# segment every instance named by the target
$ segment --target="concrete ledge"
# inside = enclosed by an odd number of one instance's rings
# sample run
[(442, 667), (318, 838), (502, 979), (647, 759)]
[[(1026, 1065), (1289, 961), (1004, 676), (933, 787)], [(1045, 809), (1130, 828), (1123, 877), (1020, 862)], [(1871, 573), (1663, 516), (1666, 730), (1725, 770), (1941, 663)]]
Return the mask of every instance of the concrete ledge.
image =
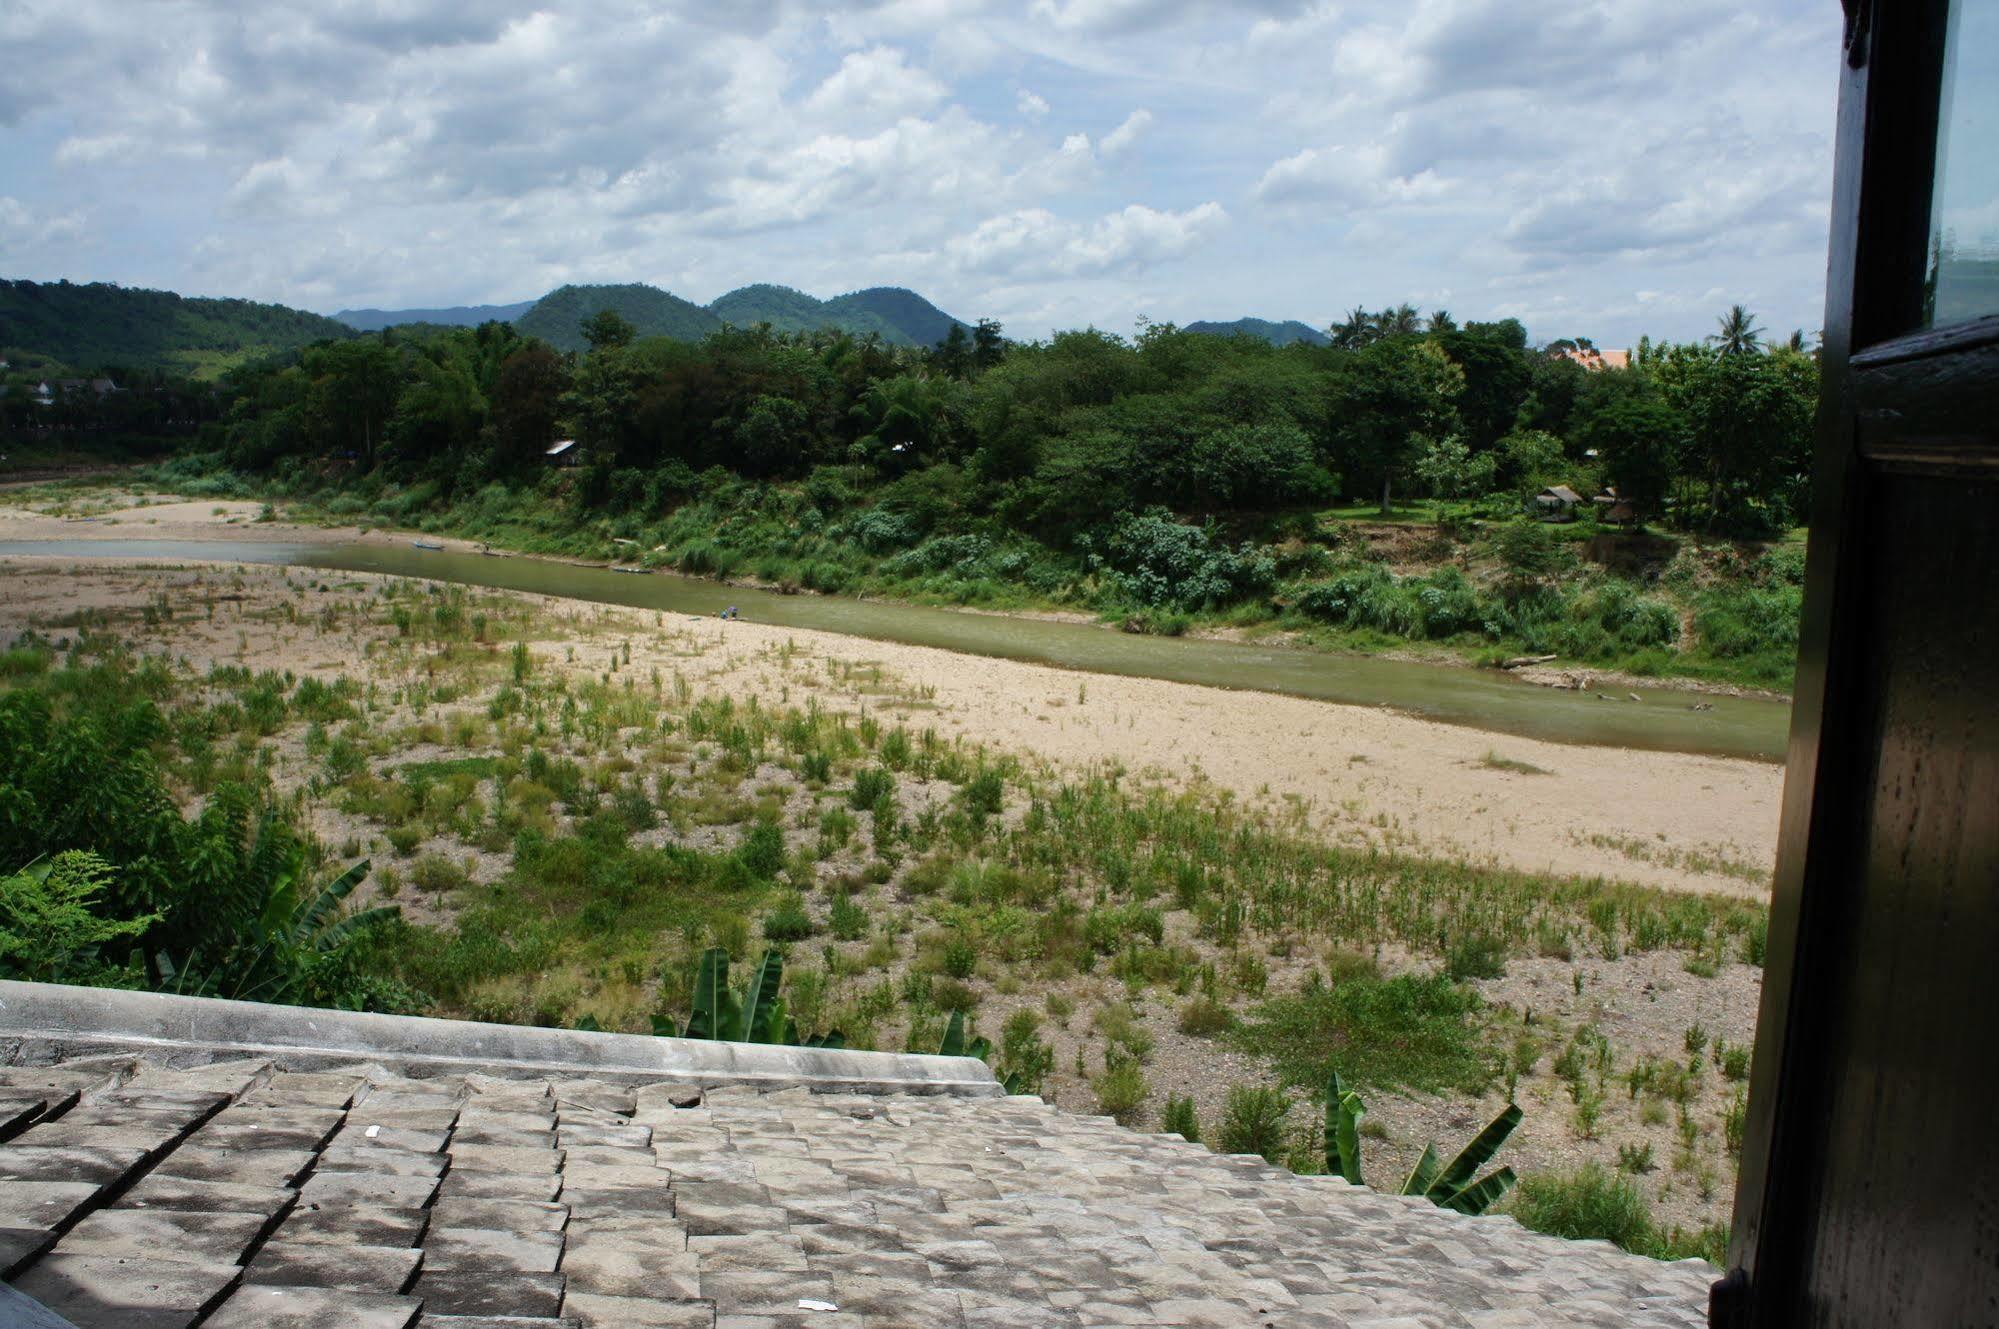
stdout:
[(667, 1081), (708, 1086), (804, 1087), (820, 1091), (998, 1097), (1004, 1094), (988, 1066), (975, 1058), (813, 1049), (502, 1025), (295, 1007), (62, 985), (0, 981), (0, 1061), (41, 1064), (98, 1052), (134, 1051), (162, 1055), (179, 1064), (243, 1056), (268, 1057), (285, 1070), (309, 1070), (362, 1059), (417, 1075), (478, 1072), (501, 1076), (594, 1078), (626, 1083)]

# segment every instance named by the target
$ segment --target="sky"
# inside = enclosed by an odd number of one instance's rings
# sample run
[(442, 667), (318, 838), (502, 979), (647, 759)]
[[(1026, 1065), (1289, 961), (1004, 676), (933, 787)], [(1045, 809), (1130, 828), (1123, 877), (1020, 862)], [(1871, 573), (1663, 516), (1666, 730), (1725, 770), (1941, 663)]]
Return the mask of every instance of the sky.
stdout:
[(646, 281), (701, 303), (748, 282), (779, 282), (824, 297), (871, 285), (910, 286), (960, 318), (997, 317), (1011, 337), (1251, 315), (1327, 326), (1353, 306), (1445, 308), (1460, 320), (1519, 317), (1537, 341), (1584, 335), (1605, 346), (1704, 336), (1736, 301), (1777, 334), (1821, 324), (1841, 8), (1829, 0), (1362, 0), (894, 0), (845, 4), (757, 0), (539, 5), (528, 0), (0, 0), (0, 276), (118, 283), (334, 309), (517, 302), (566, 283)]

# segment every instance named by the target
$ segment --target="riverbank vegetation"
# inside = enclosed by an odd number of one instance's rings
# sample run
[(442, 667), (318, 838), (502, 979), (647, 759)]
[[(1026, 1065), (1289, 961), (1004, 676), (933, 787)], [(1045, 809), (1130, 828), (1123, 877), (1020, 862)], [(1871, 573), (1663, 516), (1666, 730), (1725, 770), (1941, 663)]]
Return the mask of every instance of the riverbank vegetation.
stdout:
[[(1012, 609), (1071, 609), (1143, 632), (1232, 631), (1363, 650), (1419, 648), (1477, 660), (1556, 653), (1568, 665), (1788, 688), (1794, 655), (1816, 362), (1794, 346), (1765, 347), (1740, 309), (1714, 343), (1639, 346), (1625, 368), (1606, 368), (1585, 343), (1532, 347), (1517, 321), (1458, 324), (1406, 308), (1348, 316), (1328, 346), (1211, 336), (1153, 324), (1128, 339), (1088, 329), (1012, 344), (990, 323), (923, 351), (845, 334), (728, 329), (696, 342), (636, 338), (614, 313), (589, 320), (589, 350), (562, 354), (497, 322), (477, 329), (406, 329), (326, 343), (234, 371), (223, 380), (227, 412), (150, 478), (187, 495), (271, 498), (306, 520), (416, 528), (535, 551), (628, 562), (797, 590)], [(566, 467), (545, 455), (556, 438), (576, 440)]]
[[(1324, 1158), (1309, 1102), (1332, 1066), (1371, 1094), (1375, 1182), (1393, 1184), (1421, 1146), (1512, 1099), (1529, 1112), (1511, 1155), (1523, 1173), (1618, 1161), (1665, 1225), (1699, 1229), (1723, 1218), (1766, 918), (1760, 904), (1327, 845), (1296, 818), (1108, 769), (1079, 773), (937, 734), (926, 696), (888, 674), (778, 644), (757, 651), (754, 688), (713, 689), (702, 681), (722, 646), (676, 617), (594, 607), (557, 614), (521, 597), (374, 579), (248, 569), (185, 575), (144, 596), (34, 621), (0, 658), (0, 714), (18, 738), (0, 775), (11, 862), (56, 861), (62, 873), (0, 886), (0, 968), (15, 975), (224, 991), (241, 910), (210, 905), (239, 895), (290, 919), (361, 860), (373, 866), (351, 904), (396, 915), (321, 915), (293, 940), (286, 999), (639, 1032), (686, 1015), (695, 964), (710, 945), (745, 963), (772, 945), (786, 952), (786, 1007), (806, 1036), (839, 1030), (849, 1047), (936, 1049), (954, 1012), (995, 1042), (994, 1062), (1064, 1104), (1253, 1147), (1302, 1170)], [(50, 947), (37, 920), (61, 915), (74, 945)]]

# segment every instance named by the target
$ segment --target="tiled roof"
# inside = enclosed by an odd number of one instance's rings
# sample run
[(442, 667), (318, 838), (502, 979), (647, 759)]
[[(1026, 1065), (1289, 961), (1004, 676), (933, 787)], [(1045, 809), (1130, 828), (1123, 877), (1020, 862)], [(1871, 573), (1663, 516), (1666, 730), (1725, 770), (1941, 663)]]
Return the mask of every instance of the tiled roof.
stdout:
[(555, 1325), (725, 1329), (1137, 1325), (1445, 1327), (1701, 1325), (1712, 1268), (1696, 1261), (1670, 1265), (1529, 1233), (1506, 1218), (1464, 1218), (1429, 1206), (1064, 1112), (1033, 1099), (778, 1089), (490, 1071), (412, 1076), (381, 1062), (287, 1070), (287, 1056), (239, 1058), (150, 1039), (142, 1054), (16, 1034), (1, 1010), (0, 1257), (14, 1286), (78, 1326), (300, 1326), (554, 1329)]

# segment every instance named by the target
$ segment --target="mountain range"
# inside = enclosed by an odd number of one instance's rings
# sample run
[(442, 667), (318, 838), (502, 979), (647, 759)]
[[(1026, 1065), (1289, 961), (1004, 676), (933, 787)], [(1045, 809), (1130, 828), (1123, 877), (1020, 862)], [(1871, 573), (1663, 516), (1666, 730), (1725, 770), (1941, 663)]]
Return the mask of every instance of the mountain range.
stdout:
[(475, 327), (489, 321), (513, 322), (532, 308), (536, 302), (530, 300), (506, 305), (483, 305), (422, 309), (387, 310), (379, 309), (345, 309), (337, 312), (330, 317), (359, 331), (370, 332), (401, 324), (421, 323), (445, 326)]
[(1330, 339), (1325, 333), (1298, 320), (1275, 322), (1252, 317), (1244, 317), (1229, 322), (1197, 321), (1185, 324), (1184, 331), (1222, 336), (1247, 335), (1261, 338), (1279, 346), (1302, 342), (1317, 346), (1330, 345)]
[[(613, 309), (632, 323), (641, 335), (698, 340), (727, 326), (743, 328), (766, 324), (781, 332), (806, 332), (831, 327), (901, 346), (933, 347), (963, 323), (910, 289), (877, 286), (824, 300), (785, 286), (758, 283), (733, 290), (702, 306), (648, 284), (565, 285), (536, 300), (510, 304), (407, 309), (347, 309), (332, 318), (280, 305), (233, 299), (212, 299), (110, 284), (0, 280), (0, 358), (33, 359), (86, 371), (109, 367), (161, 370), (212, 378), (237, 363), (326, 341), (407, 324), (470, 326), (499, 319), (562, 350), (584, 350), (581, 323), (602, 309)], [(1302, 341), (1324, 346), (1325, 334), (1301, 322), (1243, 318), (1228, 322), (1197, 321), (1185, 326), (1189, 332), (1260, 337), (1279, 345)]]
[(580, 328), (583, 320), (604, 309), (614, 310), (633, 324), (641, 335), (695, 340), (729, 325), (744, 328), (766, 323), (781, 332), (807, 332), (832, 327), (857, 335), (874, 334), (890, 344), (929, 347), (946, 337), (952, 326), (967, 326), (910, 290), (887, 287), (872, 288), (822, 300), (794, 288), (758, 283), (733, 290), (702, 306), (646, 283), (612, 285), (565, 285), (535, 301), (516, 304), (397, 310), (345, 310), (334, 316), (360, 331), (372, 331), (399, 324), (420, 322), (470, 327), (493, 318), (513, 323), (521, 333), (537, 336), (563, 351), (584, 349)]

